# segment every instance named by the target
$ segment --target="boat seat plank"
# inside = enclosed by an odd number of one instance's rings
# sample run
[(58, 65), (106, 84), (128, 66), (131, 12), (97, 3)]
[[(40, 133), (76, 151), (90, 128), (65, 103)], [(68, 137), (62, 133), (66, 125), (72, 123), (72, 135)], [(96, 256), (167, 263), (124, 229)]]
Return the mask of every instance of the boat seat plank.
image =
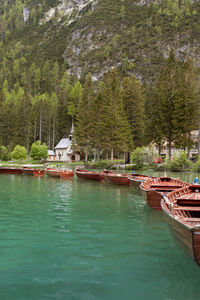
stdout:
[(186, 207), (174, 207), (174, 210), (187, 211), (200, 211), (200, 207), (188, 206), (184, 206)]
[(179, 185), (174, 185), (172, 184), (168, 185), (170, 184), (166, 185), (158, 184), (154, 184), (149, 187), (154, 188), (158, 188), (156, 187), (161, 188), (174, 188), (172, 189), (176, 188), (178, 188), (176, 189), (183, 187)]
[(188, 218), (184, 218), (183, 220), (189, 222), (199, 222), (200, 224), (200, 218), (194, 218), (186, 217)]
[(187, 195), (183, 195), (181, 196), (176, 198), (177, 201), (181, 200), (180, 201), (184, 200), (182, 201), (187, 200), (200, 200), (200, 196), (199, 193), (192, 193)]

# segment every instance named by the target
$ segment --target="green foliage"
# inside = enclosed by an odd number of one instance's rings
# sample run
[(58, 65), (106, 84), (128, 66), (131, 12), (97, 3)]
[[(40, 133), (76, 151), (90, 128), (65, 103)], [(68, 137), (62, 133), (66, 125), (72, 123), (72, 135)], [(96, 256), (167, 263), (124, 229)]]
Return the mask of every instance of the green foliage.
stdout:
[(41, 144), (40, 141), (36, 141), (38, 142), (33, 143), (31, 147), (31, 149), (30, 156), (31, 156), (33, 160), (37, 160), (46, 159), (48, 156), (48, 149), (45, 143)]
[(172, 171), (184, 171), (190, 168), (192, 164), (191, 161), (188, 160), (187, 155), (185, 152), (181, 152), (179, 155), (175, 155), (173, 156), (171, 161), (168, 161), (167, 166), (167, 168), (171, 170)]
[(27, 158), (27, 149), (25, 147), (18, 145), (16, 145), (14, 149), (11, 153), (11, 158), (15, 160), (23, 160)]
[(98, 161), (94, 163), (91, 164), (91, 168), (96, 169), (112, 169), (114, 165), (114, 161), (112, 162), (109, 160), (101, 160), (99, 161)]
[(10, 159), (10, 155), (8, 149), (4, 146), (0, 146), (0, 159), (3, 161), (8, 161)]
[(135, 168), (138, 169), (142, 169), (143, 165), (144, 167), (145, 155), (145, 148), (143, 147), (138, 147), (132, 152), (131, 153), (131, 163), (135, 164)]
[(123, 86), (123, 101), (126, 114), (127, 117), (131, 127), (131, 131), (133, 140), (133, 143), (135, 147), (139, 147), (143, 145), (144, 133), (144, 105), (145, 99), (141, 84), (140, 83), (134, 76), (124, 77), (122, 84)]

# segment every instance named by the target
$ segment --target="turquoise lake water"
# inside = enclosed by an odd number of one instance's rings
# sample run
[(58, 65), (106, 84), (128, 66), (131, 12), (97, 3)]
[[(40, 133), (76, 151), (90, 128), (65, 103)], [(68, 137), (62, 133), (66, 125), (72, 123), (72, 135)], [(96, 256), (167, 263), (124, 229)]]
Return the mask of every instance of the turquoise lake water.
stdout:
[[(75, 176), (72, 180), (63, 180), (51, 178), (35, 178), (31, 176), (9, 175), (0, 175), (0, 300), (49, 300), (53, 299), (86, 300), (118, 300), (147, 299), (186, 300), (200, 299), (200, 268), (179, 247), (171, 235), (165, 222), (162, 212), (155, 211), (148, 207), (139, 189), (77, 179)], [(192, 173), (172, 174), (190, 182), (195, 178), (196, 174)], [(145, 172), (156, 176), (156, 173)]]

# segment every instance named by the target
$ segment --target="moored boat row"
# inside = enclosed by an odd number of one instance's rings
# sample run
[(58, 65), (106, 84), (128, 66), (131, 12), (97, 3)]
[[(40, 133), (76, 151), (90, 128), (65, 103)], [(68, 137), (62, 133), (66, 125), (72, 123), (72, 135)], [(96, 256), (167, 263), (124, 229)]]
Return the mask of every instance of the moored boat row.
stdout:
[(74, 174), (75, 173), (71, 170), (59, 169), (54, 168), (40, 169), (36, 169), (28, 167), (17, 168), (13, 167), (0, 167), (0, 174), (10, 174), (17, 175), (19, 174), (24, 175), (28, 175), (37, 176), (35, 177), (43, 176), (46, 174), (49, 176), (53, 177), (64, 178), (68, 178), (73, 176)]
[(105, 170), (101, 172), (96, 172), (92, 171), (84, 170), (77, 168), (75, 171), (77, 177), (92, 180), (99, 181), (103, 181), (114, 184), (121, 185), (129, 185), (133, 182), (139, 185), (141, 181), (145, 181), (152, 177), (150, 177), (146, 175), (136, 174), (126, 174), (116, 173), (106, 170)]

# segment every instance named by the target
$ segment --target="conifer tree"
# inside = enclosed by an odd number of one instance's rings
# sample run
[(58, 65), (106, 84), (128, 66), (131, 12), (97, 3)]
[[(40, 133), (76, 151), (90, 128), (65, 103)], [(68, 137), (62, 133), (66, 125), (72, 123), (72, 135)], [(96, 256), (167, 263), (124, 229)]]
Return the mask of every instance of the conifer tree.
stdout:
[(145, 129), (145, 135), (146, 143), (149, 144), (150, 142), (154, 142), (158, 147), (158, 155), (160, 158), (162, 148), (164, 141), (165, 138), (163, 129), (161, 124), (164, 122), (161, 109), (161, 104), (158, 100), (158, 92), (155, 86), (150, 89), (148, 89), (147, 93), (145, 109), (146, 116)]
[(71, 125), (71, 120), (70, 116), (68, 112), (68, 103), (70, 100), (70, 93), (72, 88), (71, 83), (70, 77), (68, 74), (68, 72), (65, 72), (62, 77), (60, 84), (59, 82), (58, 93), (58, 98), (57, 117), (57, 137), (60, 139), (69, 134), (69, 129)]
[(102, 145), (104, 149), (111, 152), (111, 161), (113, 161), (114, 155), (114, 150), (126, 152), (130, 148), (132, 139), (130, 127), (125, 112), (122, 99), (122, 91), (120, 87), (120, 82), (116, 70), (112, 70), (107, 73), (104, 78), (101, 90), (102, 100), (101, 121), (100, 119), (99, 126), (100, 132), (102, 139)]
[(197, 128), (198, 118), (199, 117), (198, 112), (198, 106), (197, 99), (198, 101), (197, 90), (197, 75), (195, 69), (191, 60), (188, 60), (179, 66), (179, 70), (177, 84), (177, 92), (174, 98), (174, 112), (173, 117), (174, 135), (174, 139), (177, 147), (186, 150), (187, 147), (190, 151), (192, 144), (190, 133), (191, 131)]
[(99, 85), (99, 89), (97, 95), (95, 96), (93, 101), (91, 105), (90, 120), (91, 125), (90, 127), (91, 143), (93, 148), (96, 149), (97, 155), (97, 160), (101, 159), (100, 158), (100, 150), (103, 149), (104, 142), (101, 135), (100, 126), (102, 115), (102, 98), (101, 89)]
[(137, 79), (133, 76), (125, 77), (122, 83), (123, 87), (123, 100), (124, 106), (129, 123), (130, 124), (134, 147), (140, 147), (143, 145), (144, 133), (144, 104), (145, 100), (141, 85)]
[(161, 71), (158, 78), (156, 86), (157, 96), (156, 94), (157, 100), (157, 104), (158, 106), (157, 111), (159, 118), (159, 122), (158, 126), (159, 126), (163, 136), (168, 142), (169, 152), (169, 156), (171, 160), (171, 149), (172, 143), (174, 139), (174, 129), (173, 125), (174, 111), (174, 100), (177, 94), (178, 67), (178, 64), (176, 60), (174, 51), (172, 49), (169, 54), (168, 60), (166, 59), (165, 65)]
[(90, 118), (91, 106), (95, 96), (94, 93), (94, 89), (92, 79), (90, 74), (88, 74), (86, 80), (86, 81), (83, 87), (82, 97), (81, 98), (78, 105), (77, 121), (77, 125), (75, 128), (75, 139), (80, 149), (84, 151), (85, 153), (85, 160), (87, 163), (88, 157), (88, 153), (91, 148), (91, 123)]

